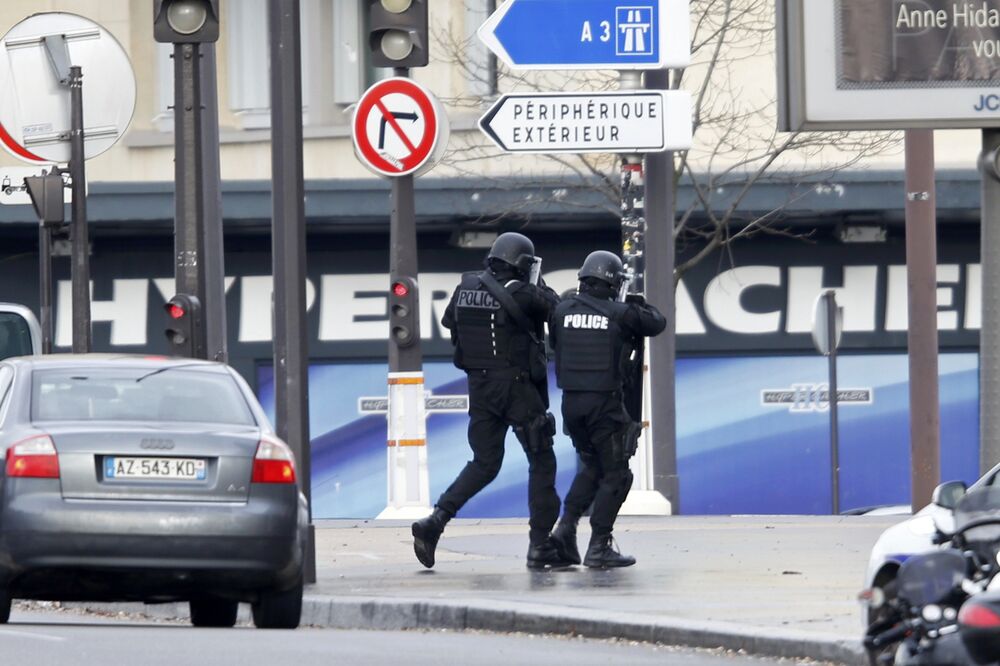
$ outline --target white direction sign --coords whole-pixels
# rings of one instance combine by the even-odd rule
[[[692,142],[691,95],[684,90],[655,91],[508,94],[501,97],[479,121],[480,129],[502,150],[513,153],[643,153],[688,149]]]

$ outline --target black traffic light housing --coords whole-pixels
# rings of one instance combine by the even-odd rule
[[[178,294],[168,301],[164,307],[167,317],[166,335],[171,355],[193,358],[205,358],[207,347],[203,332],[201,304],[196,296],[185,294]]]
[[[44,226],[57,227],[64,223],[64,197],[65,185],[58,167],[54,167],[47,173],[43,171],[43,175],[24,178],[25,185],[37,216]]]
[[[398,347],[403,348],[411,346],[418,341],[420,336],[419,321],[417,283],[412,277],[395,276],[391,281],[389,297],[390,311],[390,338]]]
[[[366,0],[368,8],[368,36],[371,55],[371,63],[374,67],[407,68],[427,66],[429,60],[428,11],[429,0],[410,0],[407,7],[407,0]],[[387,52],[383,45],[386,39],[403,50],[408,39],[411,47],[408,53],[399,58]],[[401,7],[406,7],[401,11],[390,11]]]
[[[154,40],[163,43],[205,43],[216,42],[219,37],[219,0],[154,0]]]

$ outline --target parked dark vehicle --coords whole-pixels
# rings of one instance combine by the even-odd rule
[[[255,625],[265,628],[295,628],[300,620],[307,506],[296,479],[295,461],[288,447],[275,436],[263,411],[247,384],[227,365],[189,359],[99,355],[51,355],[0,361],[0,450],[6,458],[0,481],[0,622],[8,621],[12,599],[168,602],[188,601],[194,626],[234,626],[239,602],[251,602]]]

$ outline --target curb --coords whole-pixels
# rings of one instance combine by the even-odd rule
[[[868,663],[857,638],[831,635],[785,628],[779,629],[725,622],[691,620],[673,617],[649,616],[537,604],[495,602],[484,600],[453,601],[394,598],[307,596],[303,600],[302,624],[326,628],[374,630],[446,629],[569,635],[597,639],[613,638],[697,648],[719,648],[759,656],[806,659],[854,666]],[[108,604],[64,603],[63,607],[110,613],[140,614],[157,618],[187,618],[187,603],[148,605],[140,603],[112,603]],[[241,603],[240,621],[249,621],[248,607]]]

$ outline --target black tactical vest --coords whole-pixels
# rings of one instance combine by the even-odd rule
[[[522,367],[527,370],[528,357],[526,351],[530,340],[528,336],[506,312],[481,282],[478,273],[464,274],[458,289],[455,312],[458,341],[455,361],[457,366],[466,370]]]
[[[575,295],[563,300],[555,310],[552,321],[557,336],[556,365],[558,386],[564,390],[579,391],[621,391],[623,380],[620,363],[624,348],[630,339],[619,323],[628,305],[595,298],[591,296]],[[592,305],[595,301],[599,303],[604,313]]]

